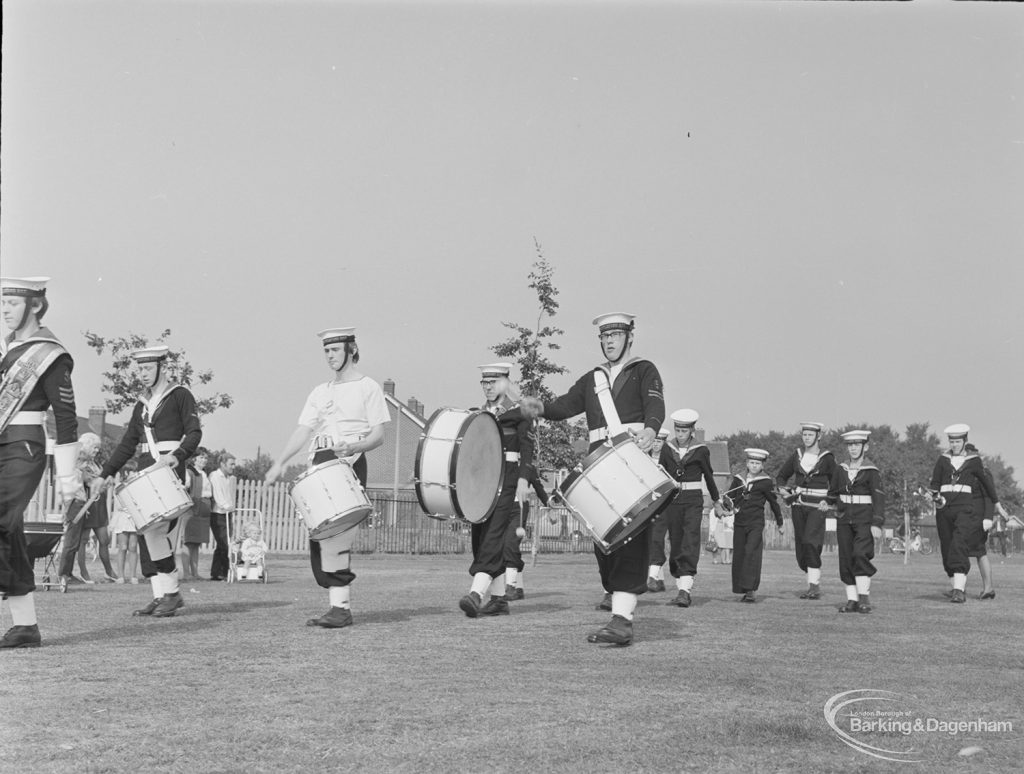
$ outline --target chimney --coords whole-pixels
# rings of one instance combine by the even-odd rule
[[[106,409],[103,407],[94,407],[89,408],[89,416],[88,423],[89,429],[102,439],[104,438]]]
[[[383,382],[383,389],[386,395],[388,395],[394,398],[395,396],[395,382],[389,378]]]
[[[413,413],[422,418],[424,415],[424,408],[423,404],[418,401],[415,397],[410,397],[408,402],[408,406]]]

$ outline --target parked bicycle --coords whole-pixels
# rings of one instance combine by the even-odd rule
[[[911,553],[917,552],[926,555],[932,554],[933,550],[930,539],[922,536],[919,529],[914,528],[911,532],[911,537],[909,543]],[[889,541],[889,548],[892,553],[904,553],[906,549],[906,545],[904,539],[898,536],[894,536]]]

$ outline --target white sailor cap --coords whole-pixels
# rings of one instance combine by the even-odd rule
[[[322,340],[322,344],[325,346],[337,343],[349,342],[355,340],[355,327],[340,327],[326,329],[318,332],[317,336]]]
[[[819,422],[809,421],[804,421],[800,423],[801,431],[810,431],[821,432],[824,428],[824,424]]]
[[[7,296],[38,297],[45,296],[46,285],[50,277],[30,277],[20,278],[0,277],[0,295]]]
[[[748,448],[744,449],[745,456],[750,460],[764,461],[769,457],[769,452],[763,449],[755,448]]]
[[[502,377],[508,378],[513,366],[509,363],[492,363],[478,366],[481,373],[481,377],[485,379],[492,379]]]
[[[669,430],[667,428],[663,428],[657,432],[657,438],[664,440],[668,438],[669,434]]]
[[[676,428],[693,428],[699,419],[699,413],[691,409],[679,409],[671,414],[671,418]]]
[[[967,424],[959,423],[957,424],[953,424],[945,428],[944,432],[948,438],[954,439],[959,438],[966,438],[971,428]]]
[[[169,347],[165,345],[158,345],[136,350],[131,353],[131,357],[138,363],[157,362],[164,360],[169,355]]]
[[[841,434],[841,438],[846,444],[867,443],[870,435],[870,430],[852,430]]]
[[[599,331],[614,330],[624,330],[628,331],[633,330],[634,326],[635,315],[628,313],[617,312],[604,314],[598,316],[593,319],[593,324],[599,326]]]

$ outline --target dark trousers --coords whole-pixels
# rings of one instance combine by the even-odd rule
[[[473,553],[473,560],[469,569],[469,574],[486,573],[494,578],[503,573],[505,568],[505,555],[506,533],[512,520],[513,510],[518,518],[515,497],[515,487],[506,485],[502,489],[496,506],[491,516],[482,523],[473,524],[471,528],[471,542]]]
[[[855,577],[860,576],[872,577],[876,572],[873,562],[875,542],[871,532],[871,523],[847,523],[841,520],[837,524],[837,540],[839,560],[840,578],[845,585],[855,585]]]
[[[74,499],[69,507],[67,515],[68,520],[64,534],[58,572],[60,576],[70,576],[73,571],[76,557],[80,547],[85,524],[89,514],[82,514],[81,518],[74,522],[86,501]]]
[[[703,515],[703,500],[696,502],[680,502],[678,497],[663,511],[663,517],[667,518],[670,543],[670,572],[673,577],[696,576],[701,550],[701,526]]]
[[[661,567],[666,562],[667,558],[665,544],[665,538],[668,533],[669,527],[666,513],[667,509],[657,515],[652,521],[648,529],[650,536],[650,565],[655,565]]]
[[[940,551],[944,569],[949,578],[955,573],[967,574],[970,569],[970,558],[968,554],[968,538],[973,526],[973,504],[969,501],[963,504],[954,503],[936,512],[936,526],[940,544]]]
[[[749,591],[755,591],[759,588],[763,555],[763,545],[764,519],[759,519],[753,522],[744,523],[736,522],[734,529],[734,556],[731,568],[733,593],[743,594]]]
[[[825,517],[818,509],[794,504],[792,508],[792,519],[794,534],[794,544],[797,562],[800,569],[805,572],[810,568],[821,568],[822,564],[821,557],[825,531]]]
[[[595,545],[595,552],[603,588],[608,592],[629,592],[639,594],[645,593],[650,559],[649,525],[638,531],[632,539],[611,553],[606,555]]]
[[[519,507],[514,502],[512,511],[505,530],[504,553],[504,565],[506,569],[513,568],[520,572],[524,571],[525,565],[522,558],[521,547],[522,539],[517,535],[516,531],[521,525],[525,531],[528,522],[530,505],[527,500]]]
[[[29,557],[24,530],[24,512],[43,475],[46,464],[45,447],[41,443],[20,440],[0,445],[0,591],[10,596],[23,596],[35,591],[33,563]]]
[[[211,512],[210,516],[211,522],[211,530],[215,544],[210,570],[210,579],[215,580],[223,580],[227,578],[230,568],[228,552],[227,514]]]

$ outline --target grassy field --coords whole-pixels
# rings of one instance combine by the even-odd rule
[[[967,605],[951,605],[939,595],[946,585],[937,556],[919,558],[907,569],[898,555],[880,557],[871,615],[840,615],[835,610],[843,598],[834,555],[826,557],[823,601],[798,600],[801,584],[789,552],[767,552],[759,605],[740,605],[730,591],[727,566],[713,566],[705,553],[690,610],[666,606],[670,593],[643,595],[637,614],[635,644],[630,648],[590,645],[584,636],[608,617],[592,609],[600,594],[593,557],[544,555],[527,576],[527,597],[507,617],[471,620],[459,613],[456,601],[468,589],[468,557],[355,556],[354,628],[332,631],[304,627],[306,618],[327,608],[303,558],[269,558],[269,584],[197,582],[183,586],[187,608],[174,619],[131,618],[130,611],[147,600],[147,587],[106,585],[36,593],[44,648],[0,653],[0,764],[5,772],[450,771],[454,772],[903,771],[1017,771],[1024,756],[1021,639],[1024,616],[1024,561],[1017,556],[995,565],[998,596],[994,602],[976,602],[978,575],[972,571]],[[836,693],[856,689],[889,689],[930,719],[1009,721],[1013,730],[997,733],[876,734],[869,742],[889,749],[914,747],[920,763],[885,762],[846,746],[824,720],[823,706]],[[982,749],[967,757],[957,754],[970,746]]]

